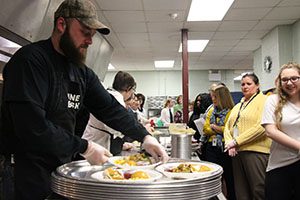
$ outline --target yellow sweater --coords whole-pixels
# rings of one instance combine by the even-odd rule
[[[215,138],[217,133],[212,129],[211,130],[210,123],[211,125],[210,120],[211,116],[214,110],[214,107],[212,106],[207,113],[205,121],[203,128],[203,131],[204,135],[208,136],[209,140],[208,141],[210,142]],[[226,115],[224,123],[226,123],[230,114],[230,110]],[[224,132],[224,126],[220,127],[222,128],[222,132]],[[223,140],[224,142],[224,137]]]
[[[265,101],[267,97],[260,92],[247,106],[248,101],[244,103],[241,109],[239,119],[237,123],[238,135],[235,139],[236,139],[238,146],[238,151],[252,151],[264,153],[270,153],[271,140],[266,136],[264,128],[261,125],[261,119]],[[241,104],[244,100],[244,97],[239,104],[234,106],[227,122],[225,125],[224,134],[225,140],[225,144],[233,139],[233,126],[236,119],[241,106]]]

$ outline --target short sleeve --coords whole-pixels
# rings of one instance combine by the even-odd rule
[[[278,96],[276,95],[271,95],[270,97],[269,95],[265,103],[264,108],[263,114],[262,117],[261,125],[270,124],[274,124],[276,123],[275,114],[275,110],[278,100]]]

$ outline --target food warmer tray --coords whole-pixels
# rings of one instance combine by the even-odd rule
[[[163,177],[155,182],[149,183],[129,184],[131,183],[113,183],[94,179],[90,176],[99,170],[103,170],[112,165],[106,164],[102,166],[92,166],[84,160],[82,161],[74,161],[58,167],[56,171],[52,173],[52,189],[54,192],[70,199],[80,199],[84,200],[95,199],[134,199],[138,200],[151,199],[160,199],[164,200],[171,199],[181,200],[196,199],[208,199],[216,196],[221,193],[221,182],[222,168],[211,176],[204,178],[182,179],[171,179],[163,176]],[[188,161],[186,160],[172,159],[168,162]]]

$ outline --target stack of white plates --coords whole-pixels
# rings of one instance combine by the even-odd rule
[[[70,199],[80,199],[84,200],[95,199],[133,199],[137,200],[152,199],[163,199],[167,200],[174,199],[183,200],[198,199],[208,199],[216,196],[221,193],[221,176],[223,171],[220,166],[209,163],[208,164],[216,166],[213,173],[207,174],[205,176],[197,177],[193,177],[182,179],[179,177],[168,177],[168,174],[162,173],[165,176],[153,182],[125,181],[115,181],[104,179],[97,175],[104,169],[112,165],[96,166],[91,166],[85,161],[76,161],[60,166],[56,171],[52,173],[52,189],[54,192]],[[158,166],[157,169],[162,170],[162,166]],[[167,163],[166,166],[173,164],[171,163]]]

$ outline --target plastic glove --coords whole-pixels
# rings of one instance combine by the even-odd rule
[[[169,159],[169,157],[163,146],[153,137],[151,135],[147,135],[144,139],[142,146],[156,161],[160,160],[164,163],[166,163]]]
[[[113,156],[108,150],[100,145],[97,144],[91,141],[88,141],[88,147],[86,151],[81,155],[92,165],[100,165],[106,162],[107,162],[108,158],[109,157]]]
[[[128,151],[130,150],[134,147],[133,143],[131,143],[125,142],[122,147],[123,152],[124,151]]]

